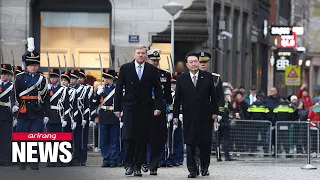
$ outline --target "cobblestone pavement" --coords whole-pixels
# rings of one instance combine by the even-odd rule
[[[265,180],[272,180],[276,179],[287,180],[299,179],[300,180],[312,180],[319,179],[320,167],[320,159],[312,159],[312,164],[319,167],[317,170],[303,170],[299,168],[306,164],[306,158],[291,159],[291,158],[284,159],[264,158],[256,158],[244,157],[231,162],[221,162],[217,163],[213,157],[212,159],[210,169],[211,176],[207,177],[198,176],[198,179],[230,180],[254,180],[258,179]],[[17,166],[5,167],[0,167],[0,180],[14,180],[18,179],[29,180],[73,180],[129,180],[137,179],[141,180],[150,179],[154,180],[159,179],[163,180],[168,179],[187,179],[188,172],[186,166],[186,165],[170,168],[160,168],[158,171],[158,176],[150,176],[149,173],[144,173],[142,177],[128,177],[124,175],[124,169],[120,167],[116,168],[100,168],[101,157],[94,155],[95,156],[90,155],[87,166],[83,167],[51,168],[41,167],[39,171],[32,171],[28,169],[25,171],[19,171]]]

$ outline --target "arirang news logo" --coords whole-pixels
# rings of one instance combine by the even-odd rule
[[[72,158],[72,154],[70,151],[71,147],[72,133],[12,133],[12,162],[30,163],[39,162],[50,162],[54,163],[56,162],[67,163],[71,162]]]

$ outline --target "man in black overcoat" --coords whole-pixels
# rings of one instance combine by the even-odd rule
[[[122,122],[123,120],[123,130],[122,139],[124,140],[125,152],[125,159],[126,175],[130,175],[134,173],[135,176],[142,176],[141,171],[141,158],[144,144],[148,142],[150,137],[150,120],[155,116],[159,116],[162,112],[159,110],[163,109],[164,104],[162,91],[160,83],[160,78],[158,70],[155,66],[145,62],[147,50],[145,46],[136,46],[134,49],[134,54],[135,60],[121,66],[119,76],[116,87],[114,107],[114,112],[118,118],[120,116],[120,112],[123,111]],[[155,99],[152,98],[152,92],[154,89]],[[125,93],[123,95],[123,89],[125,89]]]
[[[187,177],[194,178],[199,174],[197,167],[195,156],[195,150],[197,145],[200,149],[201,171],[202,176],[208,176],[209,174],[208,169],[210,161],[212,134],[214,118],[218,112],[218,107],[216,91],[211,73],[199,70],[199,58],[197,53],[189,53],[185,58],[188,71],[178,76],[176,83],[176,90],[173,114],[174,122],[177,123],[179,119],[180,107],[182,103],[183,115],[183,129],[184,139],[187,149],[187,166],[190,173]]]

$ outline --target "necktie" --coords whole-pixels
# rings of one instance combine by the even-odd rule
[[[142,69],[141,71],[142,67],[140,64],[138,67],[138,76],[139,80],[141,80],[142,74]]]
[[[194,74],[193,79],[193,83],[196,88],[196,79],[197,81],[196,77],[197,78]]]

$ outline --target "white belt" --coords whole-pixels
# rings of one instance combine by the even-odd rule
[[[102,106],[99,108],[106,110],[113,110],[114,109],[113,106]]]
[[[74,117],[78,115],[78,114],[79,113],[77,109],[74,113]]]
[[[1,102],[0,100],[0,106],[10,107],[10,103],[8,102]]]
[[[53,110],[61,110],[62,108],[62,107],[50,105],[52,106],[49,107]]]

